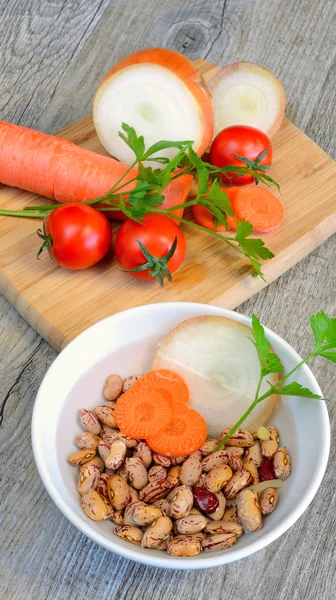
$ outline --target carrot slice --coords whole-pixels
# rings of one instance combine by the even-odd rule
[[[180,375],[174,371],[167,369],[158,369],[147,373],[144,375],[134,384],[132,389],[141,389],[145,391],[148,389],[153,389],[164,393],[165,396],[175,402],[181,402],[187,405],[189,401],[189,390],[186,384]]]
[[[143,439],[149,436],[156,435],[172,421],[173,417],[173,403],[169,395],[163,390],[151,389],[146,386],[145,388],[133,386],[129,391],[123,394],[117,402],[114,413],[114,417],[117,425],[123,434],[138,439]]]
[[[207,436],[207,432],[205,420],[199,413],[180,402],[173,402],[173,419],[169,424],[156,435],[152,435],[145,440],[151,449],[159,454],[175,457],[189,455],[196,451],[204,442]]]
[[[196,205],[192,207],[193,215],[197,223],[205,227],[214,231],[221,232],[227,231],[224,225],[220,225],[219,227],[215,227],[213,220],[213,216],[208,209],[201,205]],[[222,188],[227,194],[230,200],[231,206],[233,206],[233,200],[240,186],[230,186],[232,187]],[[227,221],[229,228],[236,230],[236,218],[229,215],[227,215]]]
[[[266,189],[255,186],[244,186],[238,190],[233,199],[233,209],[239,220],[245,219],[252,224],[254,231],[261,232],[268,232],[273,230],[279,226],[283,218],[284,212],[282,205],[278,198]]]

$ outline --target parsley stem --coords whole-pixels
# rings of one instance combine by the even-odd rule
[[[245,420],[250,414],[257,404],[259,402],[255,399],[252,404],[250,406],[238,421],[229,431],[219,442],[215,448],[214,451],[218,451],[219,450],[224,446],[226,442],[236,431]]]

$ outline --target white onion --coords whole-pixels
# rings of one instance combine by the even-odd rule
[[[227,127],[234,125],[245,125],[254,127],[262,131],[271,137],[278,131],[284,116],[286,101],[284,88],[278,78],[268,70],[252,63],[243,61],[229,65],[220,70],[207,85],[212,95],[215,113],[215,134]]]
[[[202,316],[185,321],[172,331],[161,343],[153,362],[153,369],[166,368],[177,372],[185,379],[190,391],[190,406],[199,412],[206,420],[208,435],[218,437],[223,429],[233,426],[244,413],[253,401],[259,377],[260,367],[257,352],[251,340],[251,329],[233,320],[214,316]],[[242,426],[253,433],[268,419],[273,410],[276,398],[272,396],[258,405],[246,420]],[[261,387],[260,396],[269,387],[265,380]],[[271,374],[268,378],[272,383],[276,383],[278,376]]]
[[[137,64],[119,71],[102,83],[97,92],[94,100],[93,117],[96,130],[100,140],[109,153],[122,162],[131,163],[134,159],[134,153],[118,135],[123,121],[133,127],[138,135],[143,135],[146,143],[147,148],[156,142],[163,140],[183,141],[192,139],[196,151],[200,144],[203,134],[203,125],[198,104],[195,98],[184,82],[170,70],[154,64]],[[160,152],[159,155],[171,158],[176,154],[177,150],[172,148]],[[159,163],[151,163],[158,167]]]

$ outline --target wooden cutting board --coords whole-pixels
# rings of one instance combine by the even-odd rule
[[[285,219],[279,230],[262,236],[266,244],[275,254],[275,258],[264,263],[263,268],[267,282],[252,277],[248,261],[243,260],[232,250],[205,233],[183,226],[188,248],[187,257],[182,267],[174,276],[173,283],[161,287],[155,282],[140,282],[121,272],[113,255],[106,257],[100,264],[81,272],[70,272],[56,266],[46,253],[39,262],[35,256],[40,243],[35,233],[41,222],[35,219],[0,217],[0,290],[22,316],[58,351],[79,333],[99,320],[117,312],[142,304],[171,301],[190,301],[208,303],[227,308],[234,308],[256,293],[298,262],[336,231],[336,163],[321,149],[286,118],[280,130],[273,140],[274,156],[270,174],[281,186],[280,197],[285,209]],[[91,115],[62,130],[59,135],[93,151],[106,154],[95,133]],[[44,199],[24,191],[0,185],[0,207],[17,210],[28,204],[46,203]],[[210,79],[219,68],[201,59],[195,62],[206,80]]]

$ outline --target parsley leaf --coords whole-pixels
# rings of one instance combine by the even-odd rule
[[[209,191],[207,195],[207,199],[212,201],[217,207],[230,216],[234,216],[234,212],[233,212],[229,198],[227,194],[224,189],[221,189],[220,185],[217,180],[214,180]]]
[[[196,177],[198,184],[198,195],[201,196],[207,193],[208,189],[209,172],[201,158],[197,154],[191,147],[188,150],[188,155],[191,163],[196,170]]]
[[[174,148],[185,151],[186,149],[191,147],[193,143],[192,141],[167,141],[163,140],[153,144],[153,145],[148,148],[144,155],[143,160],[147,160],[151,157],[156,153],[167,149]],[[152,160],[157,160],[155,156]]]
[[[315,340],[315,346],[314,351],[317,352],[320,350],[324,350],[323,343],[325,342],[330,347],[336,347],[336,318],[329,318],[322,310],[315,315],[310,318],[310,324],[314,334]]]
[[[265,335],[264,329],[257,317],[254,313],[252,317],[252,322],[253,334],[254,340],[252,340],[256,348],[258,354],[259,360],[261,367],[261,374],[263,377],[268,374],[273,373],[280,373],[284,371],[284,369],[278,356],[271,351],[271,347]]]
[[[319,395],[314,393],[308,388],[303,387],[299,382],[293,382],[285,386],[280,388],[272,385],[268,382],[270,385],[272,393],[291,396],[295,396],[304,397],[323,400],[323,397]]]
[[[319,354],[321,356],[328,359],[329,360],[335,363],[336,363],[336,351],[320,351]]]
[[[145,147],[144,136],[138,136],[134,128],[130,126],[125,123],[122,123],[121,129],[126,133],[120,132],[118,134],[119,136],[127,145],[134,153],[137,161],[141,161],[144,159]]]

